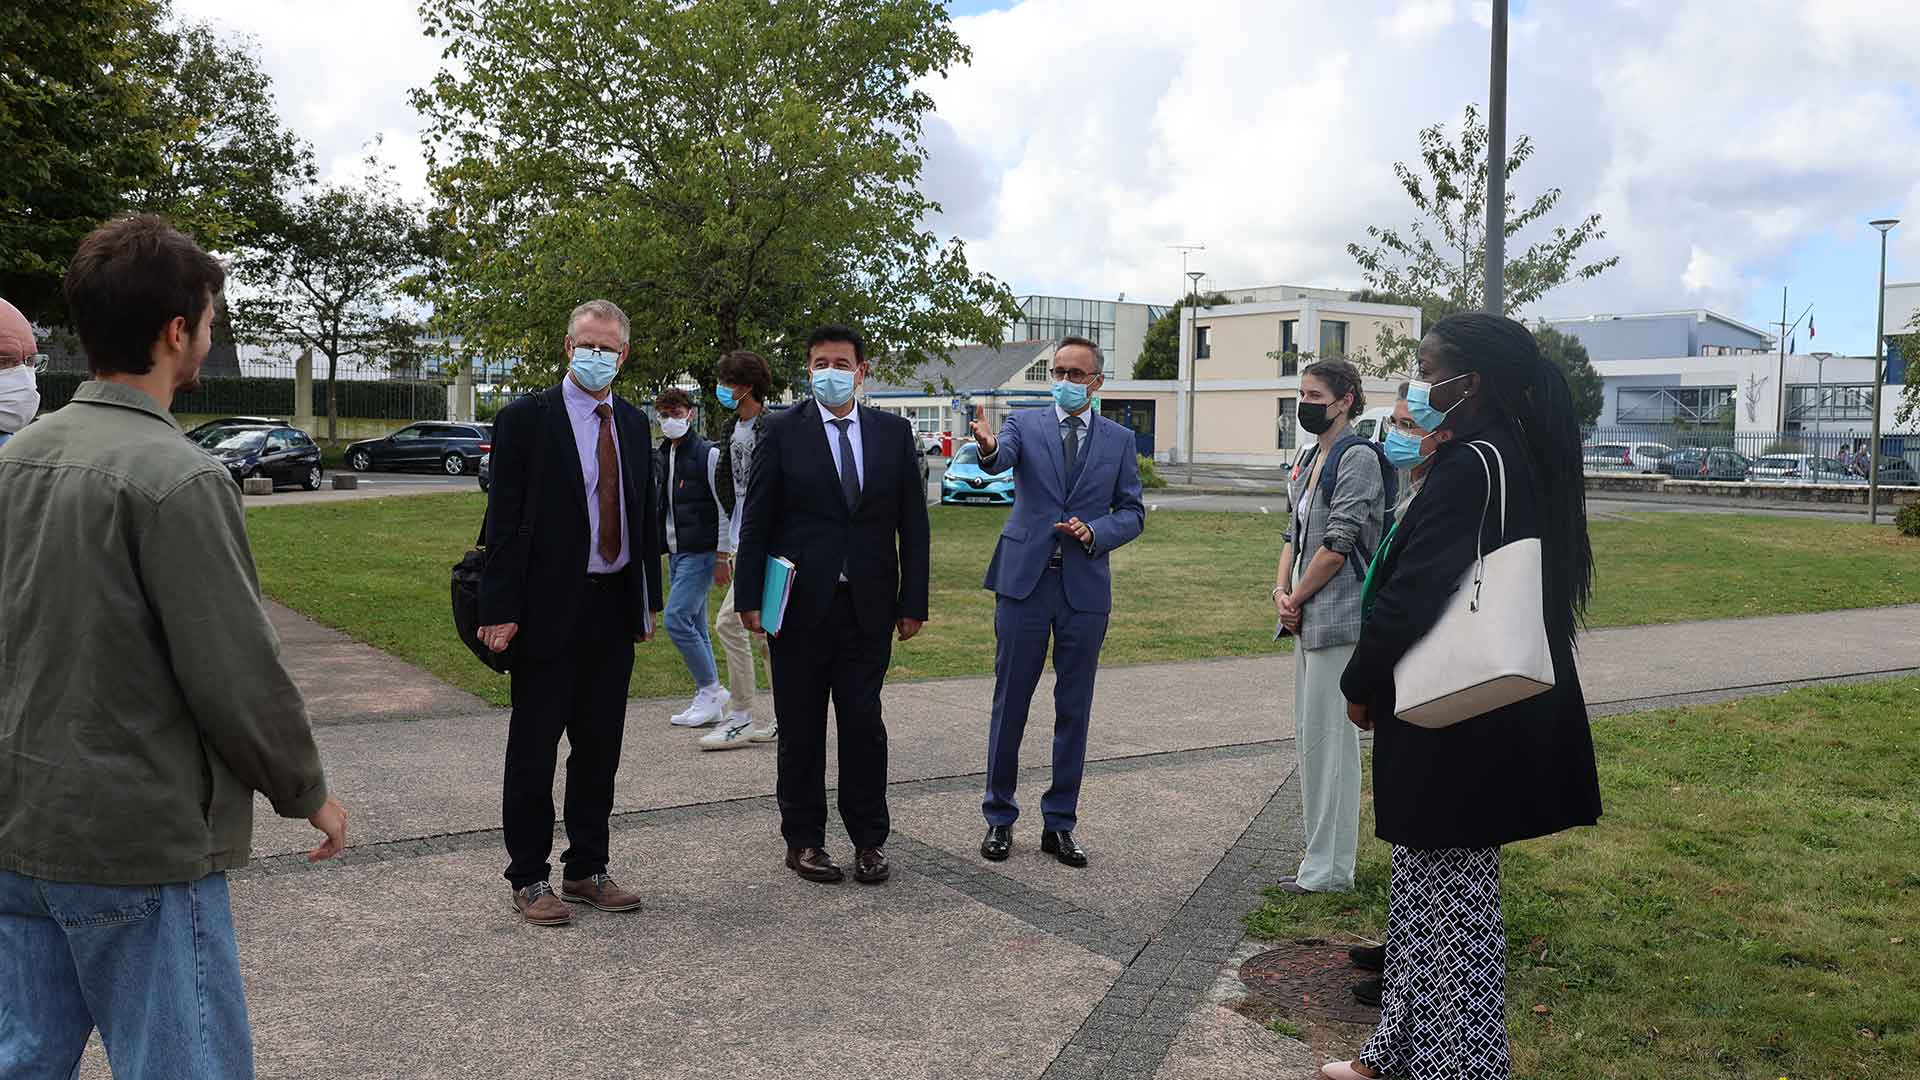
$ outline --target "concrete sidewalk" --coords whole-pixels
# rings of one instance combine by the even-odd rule
[[[773,747],[704,755],[665,720],[680,701],[631,702],[613,833],[614,872],[648,898],[647,911],[621,916],[586,911],[566,930],[524,928],[510,914],[497,824],[505,716],[388,659],[319,632],[331,672],[349,664],[355,693],[313,684],[312,706],[333,786],[350,808],[352,849],[339,860],[309,868],[310,829],[260,810],[255,863],[232,879],[262,1077],[466,1076],[1091,1078],[1310,1077],[1311,1053],[1228,1010],[1243,916],[1298,857],[1291,657],[1109,668],[1101,677],[1080,831],[1094,864],[1074,872],[1037,853],[1038,818],[1021,820],[1011,861],[988,865],[976,853],[990,679],[909,682],[888,688],[895,876],[883,887],[807,885],[784,869],[773,798]],[[1582,644],[1582,680],[1597,713],[1760,693],[1799,683],[1880,676],[1920,662],[1920,607],[1599,631]],[[1021,794],[1032,805],[1047,780],[1044,685],[1027,747]],[[282,634],[315,633],[283,612]],[[830,846],[844,861],[852,852],[830,828]],[[97,1048],[84,1075],[107,1075]],[[1854,650],[1808,646],[1840,641],[1863,643]]]

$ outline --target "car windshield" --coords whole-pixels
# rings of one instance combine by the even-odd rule
[[[973,443],[967,443],[958,448],[953,459],[953,465],[979,465],[979,453],[977,445]]]
[[[219,432],[210,445],[217,450],[250,450],[257,449],[264,443],[266,432],[250,430]]]

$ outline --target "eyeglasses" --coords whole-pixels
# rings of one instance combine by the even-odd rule
[[[1084,371],[1059,367],[1053,367],[1050,373],[1053,379],[1057,381],[1070,381],[1077,384],[1086,384],[1099,377],[1099,372]]]

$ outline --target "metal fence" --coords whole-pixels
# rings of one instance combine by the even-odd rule
[[[1723,456],[1709,461],[1702,455],[1688,455],[1687,469],[1711,478],[1813,483],[1867,483],[1871,437],[1866,431],[1805,429],[1782,432],[1759,432],[1703,427],[1638,425],[1588,428],[1582,437],[1586,471],[1605,473],[1675,473],[1674,463],[1667,460],[1674,452],[1727,450],[1738,456],[1738,463]],[[1881,444],[1883,483],[1911,483],[1920,470],[1920,433],[1882,433]],[[1804,459],[1795,473],[1787,474],[1783,458]]]

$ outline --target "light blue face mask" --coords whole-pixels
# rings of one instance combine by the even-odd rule
[[[831,408],[837,408],[852,400],[855,388],[854,374],[850,371],[830,368],[812,371],[810,378],[811,390],[817,402]]]
[[[738,402],[734,393],[730,387],[723,384],[715,387],[716,398],[722,407],[730,410],[736,408]]]
[[[1445,412],[1434,408],[1430,403],[1431,391],[1437,387],[1467,377],[1463,374],[1437,384],[1419,381],[1410,381],[1407,398],[1409,416],[1416,425],[1430,432],[1438,431],[1450,412],[1458,408],[1459,402]]]
[[[588,391],[597,393],[611,384],[618,370],[618,353],[611,350],[598,349],[582,345],[574,348],[569,368],[577,382]]]
[[[1412,469],[1423,463],[1432,453],[1422,453],[1423,437],[1414,437],[1396,428],[1391,428],[1388,433],[1382,449],[1387,461],[1397,469]]]
[[[1077,384],[1067,380],[1057,380],[1052,383],[1051,391],[1054,402],[1062,409],[1070,413],[1077,412],[1087,404],[1091,393],[1090,386]]]

